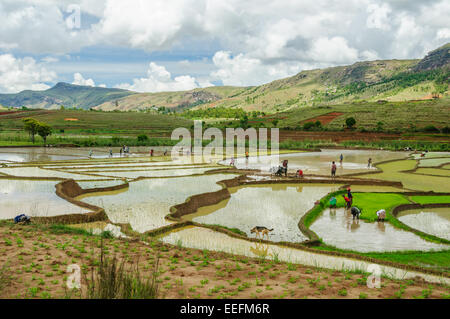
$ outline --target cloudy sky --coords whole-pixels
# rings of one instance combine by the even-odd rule
[[[298,73],[302,70],[349,64],[364,60],[421,58],[429,51],[450,41],[450,1],[446,0],[342,0],[338,1],[324,0],[133,0],[0,0],[0,93],[14,93],[26,89],[43,90],[60,81],[84,85],[126,88],[141,92],[183,90],[214,85],[257,85]]]

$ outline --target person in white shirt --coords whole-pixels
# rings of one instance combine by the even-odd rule
[[[378,218],[378,222],[380,221],[384,222],[384,221],[386,217],[386,211],[383,209],[381,209],[376,212]]]

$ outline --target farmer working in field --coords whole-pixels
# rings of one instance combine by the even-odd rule
[[[353,217],[353,220],[355,220],[355,216],[358,220],[359,219],[359,215],[361,214],[362,209],[357,208],[359,207],[353,206],[355,207],[351,207],[351,211],[350,211]]]
[[[381,209],[376,212],[378,220],[376,221],[381,222],[379,221],[384,222],[384,221],[386,217],[386,211],[383,209]]]
[[[336,174],[336,171],[337,167],[334,161],[332,162],[331,171],[331,177],[334,178],[335,178]]]
[[[347,210],[351,208],[351,202],[349,198],[345,195],[343,195],[344,199],[346,203],[346,208]]]

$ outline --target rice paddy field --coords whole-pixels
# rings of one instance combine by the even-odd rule
[[[274,262],[281,262],[337,271],[366,272],[370,264],[379,262],[384,276],[398,280],[418,278],[430,283],[450,285],[450,181],[449,177],[450,153],[442,152],[417,154],[377,150],[324,149],[314,152],[303,152],[236,159],[235,167],[230,166],[228,157],[194,163],[189,155],[149,157],[149,148],[137,147],[129,154],[121,157],[116,150],[111,157],[108,148],[0,148],[0,220],[7,221],[20,214],[30,215],[32,225],[34,217],[54,217],[72,214],[83,216],[93,211],[85,207],[97,207],[104,212],[104,216],[95,220],[55,226],[90,233],[95,229],[98,234],[117,234],[117,240],[127,240],[134,237],[142,241],[168,245],[169,249],[193,249]],[[344,207],[343,195],[348,187],[353,192],[353,205],[363,209],[360,219],[355,219]],[[284,160],[288,160],[288,176],[274,176],[269,169]],[[69,182],[71,188],[62,196],[56,194],[56,184]],[[258,236],[250,230],[256,226],[268,228],[268,236]],[[376,212],[384,208],[387,213],[386,221],[377,221]],[[337,176],[332,179],[330,173],[332,160],[338,164]],[[333,196],[337,198],[337,208],[329,208],[328,200]],[[297,169],[305,171],[302,179],[295,176]],[[421,253],[420,262],[412,257]],[[339,161],[341,153],[343,157],[342,166]],[[393,213],[400,206],[406,208]],[[373,164],[368,167],[369,157]]]

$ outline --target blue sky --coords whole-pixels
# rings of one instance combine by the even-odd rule
[[[256,85],[293,75],[303,70],[350,64],[359,61],[381,59],[406,59],[421,58],[429,51],[450,41],[450,2],[445,0],[431,0],[426,2],[414,0],[345,0],[341,1],[317,0],[290,1],[249,0],[245,1],[183,0],[122,1],[118,0],[1,0],[0,8],[0,93],[14,93],[26,89],[43,90],[60,81],[84,85],[119,87],[142,92],[171,91],[218,85]],[[80,25],[73,26],[79,16]]]

